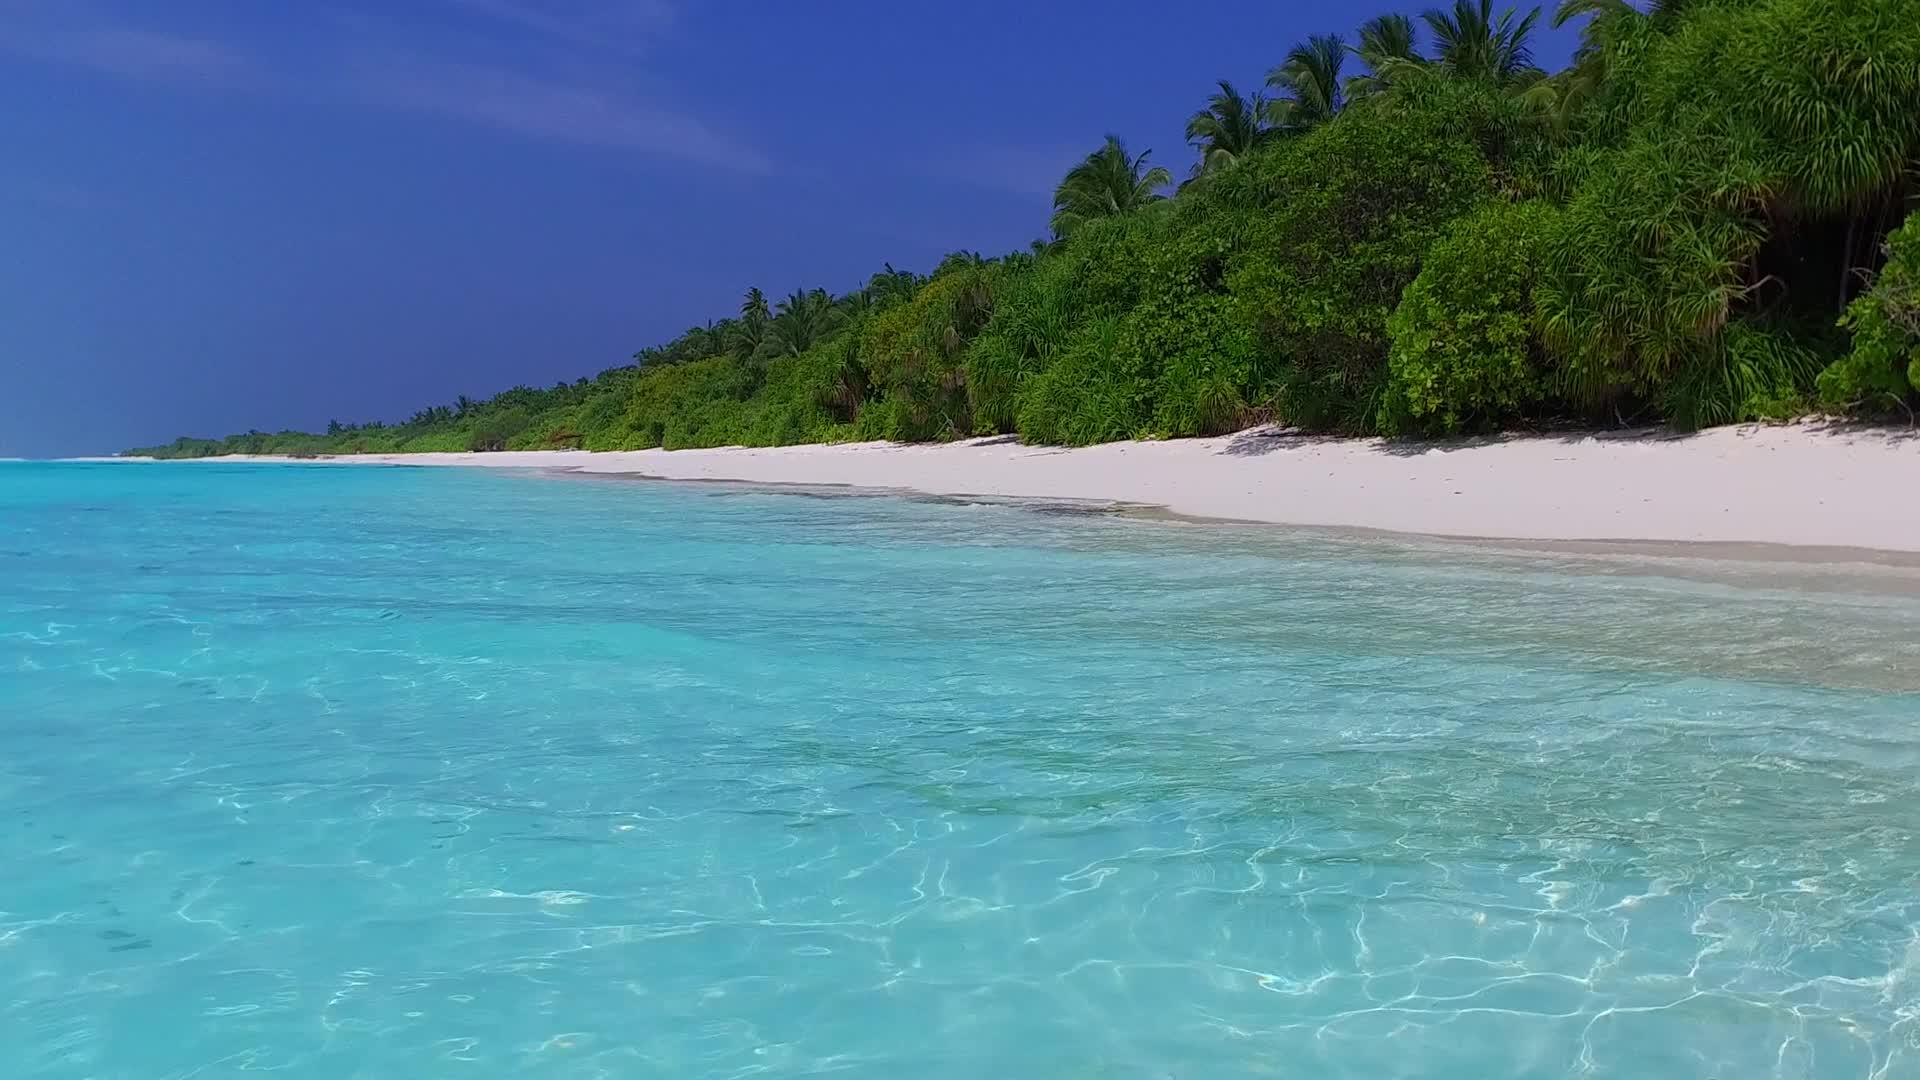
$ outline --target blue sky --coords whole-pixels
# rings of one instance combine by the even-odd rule
[[[885,262],[924,270],[954,248],[1003,253],[1043,234],[1052,183],[1110,130],[1182,174],[1191,160],[1181,129],[1221,76],[1253,88],[1296,40],[1405,5],[1314,1],[1167,5],[1053,2],[756,4],[673,0],[0,0],[0,210],[0,457],[98,453],[175,436],[401,417],[421,405],[595,373],[701,320],[727,314],[750,283],[778,296],[798,286],[852,287]],[[1559,67],[1574,44],[1572,30],[1542,33],[1538,59]]]

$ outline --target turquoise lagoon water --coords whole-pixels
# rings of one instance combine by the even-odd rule
[[[1920,1077],[1920,603],[1874,576],[1810,589],[1790,571],[1530,555],[878,498],[837,499],[470,471],[202,464],[0,466],[0,1077],[788,1077],[1850,1077]]]

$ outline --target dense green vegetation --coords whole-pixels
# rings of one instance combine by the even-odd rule
[[[1461,0],[1448,9],[1371,20],[1352,39],[1319,36],[1290,50],[1253,95],[1222,79],[1186,130],[1199,159],[1176,190],[1170,172],[1111,136],[1060,183],[1048,240],[998,259],[956,253],[925,276],[887,267],[851,293],[799,290],[776,302],[751,289],[734,315],[696,328],[592,379],[425,409],[403,424],[335,424],[324,434],[256,433],[138,451],[166,456],[752,445],[851,439],[937,440],[1006,432],[1048,444],[1221,433],[1263,420],[1350,433],[1425,434],[1562,423],[1669,422],[1684,428],[1826,410],[1910,417],[1920,380],[1920,168],[1920,0],[1564,0],[1550,18],[1583,22],[1581,46],[1568,69],[1550,75],[1534,66],[1528,42],[1543,15]]]

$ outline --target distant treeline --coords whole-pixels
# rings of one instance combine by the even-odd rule
[[[775,302],[752,288],[733,316],[701,325],[594,378],[428,408],[401,424],[333,424],[325,434],[254,433],[134,451],[165,456],[761,445],[853,439],[937,440],[1001,433],[1058,444],[1221,433],[1267,419],[1336,433],[1427,434],[1563,423],[1667,422],[1685,428],[1822,411],[1910,416],[1920,375],[1920,215],[1909,218],[1920,178],[1920,0],[1565,0],[1551,17],[1586,22],[1571,66],[1550,75],[1533,65],[1528,43],[1542,16],[1461,0],[1450,9],[1375,18],[1350,38],[1320,36],[1296,46],[1251,94],[1224,80],[1187,127],[1199,160],[1182,182],[1111,137],[1060,182],[1049,239],[999,259],[955,253],[926,276],[886,267],[852,293],[800,289]]]

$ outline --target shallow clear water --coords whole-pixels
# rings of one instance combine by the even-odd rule
[[[204,465],[0,466],[0,1076],[625,1077],[1566,1077],[1916,1077],[1920,1058],[1920,603],[1873,582],[1809,592],[1763,568],[1673,576],[1670,567],[880,499],[831,499],[464,471]]]

